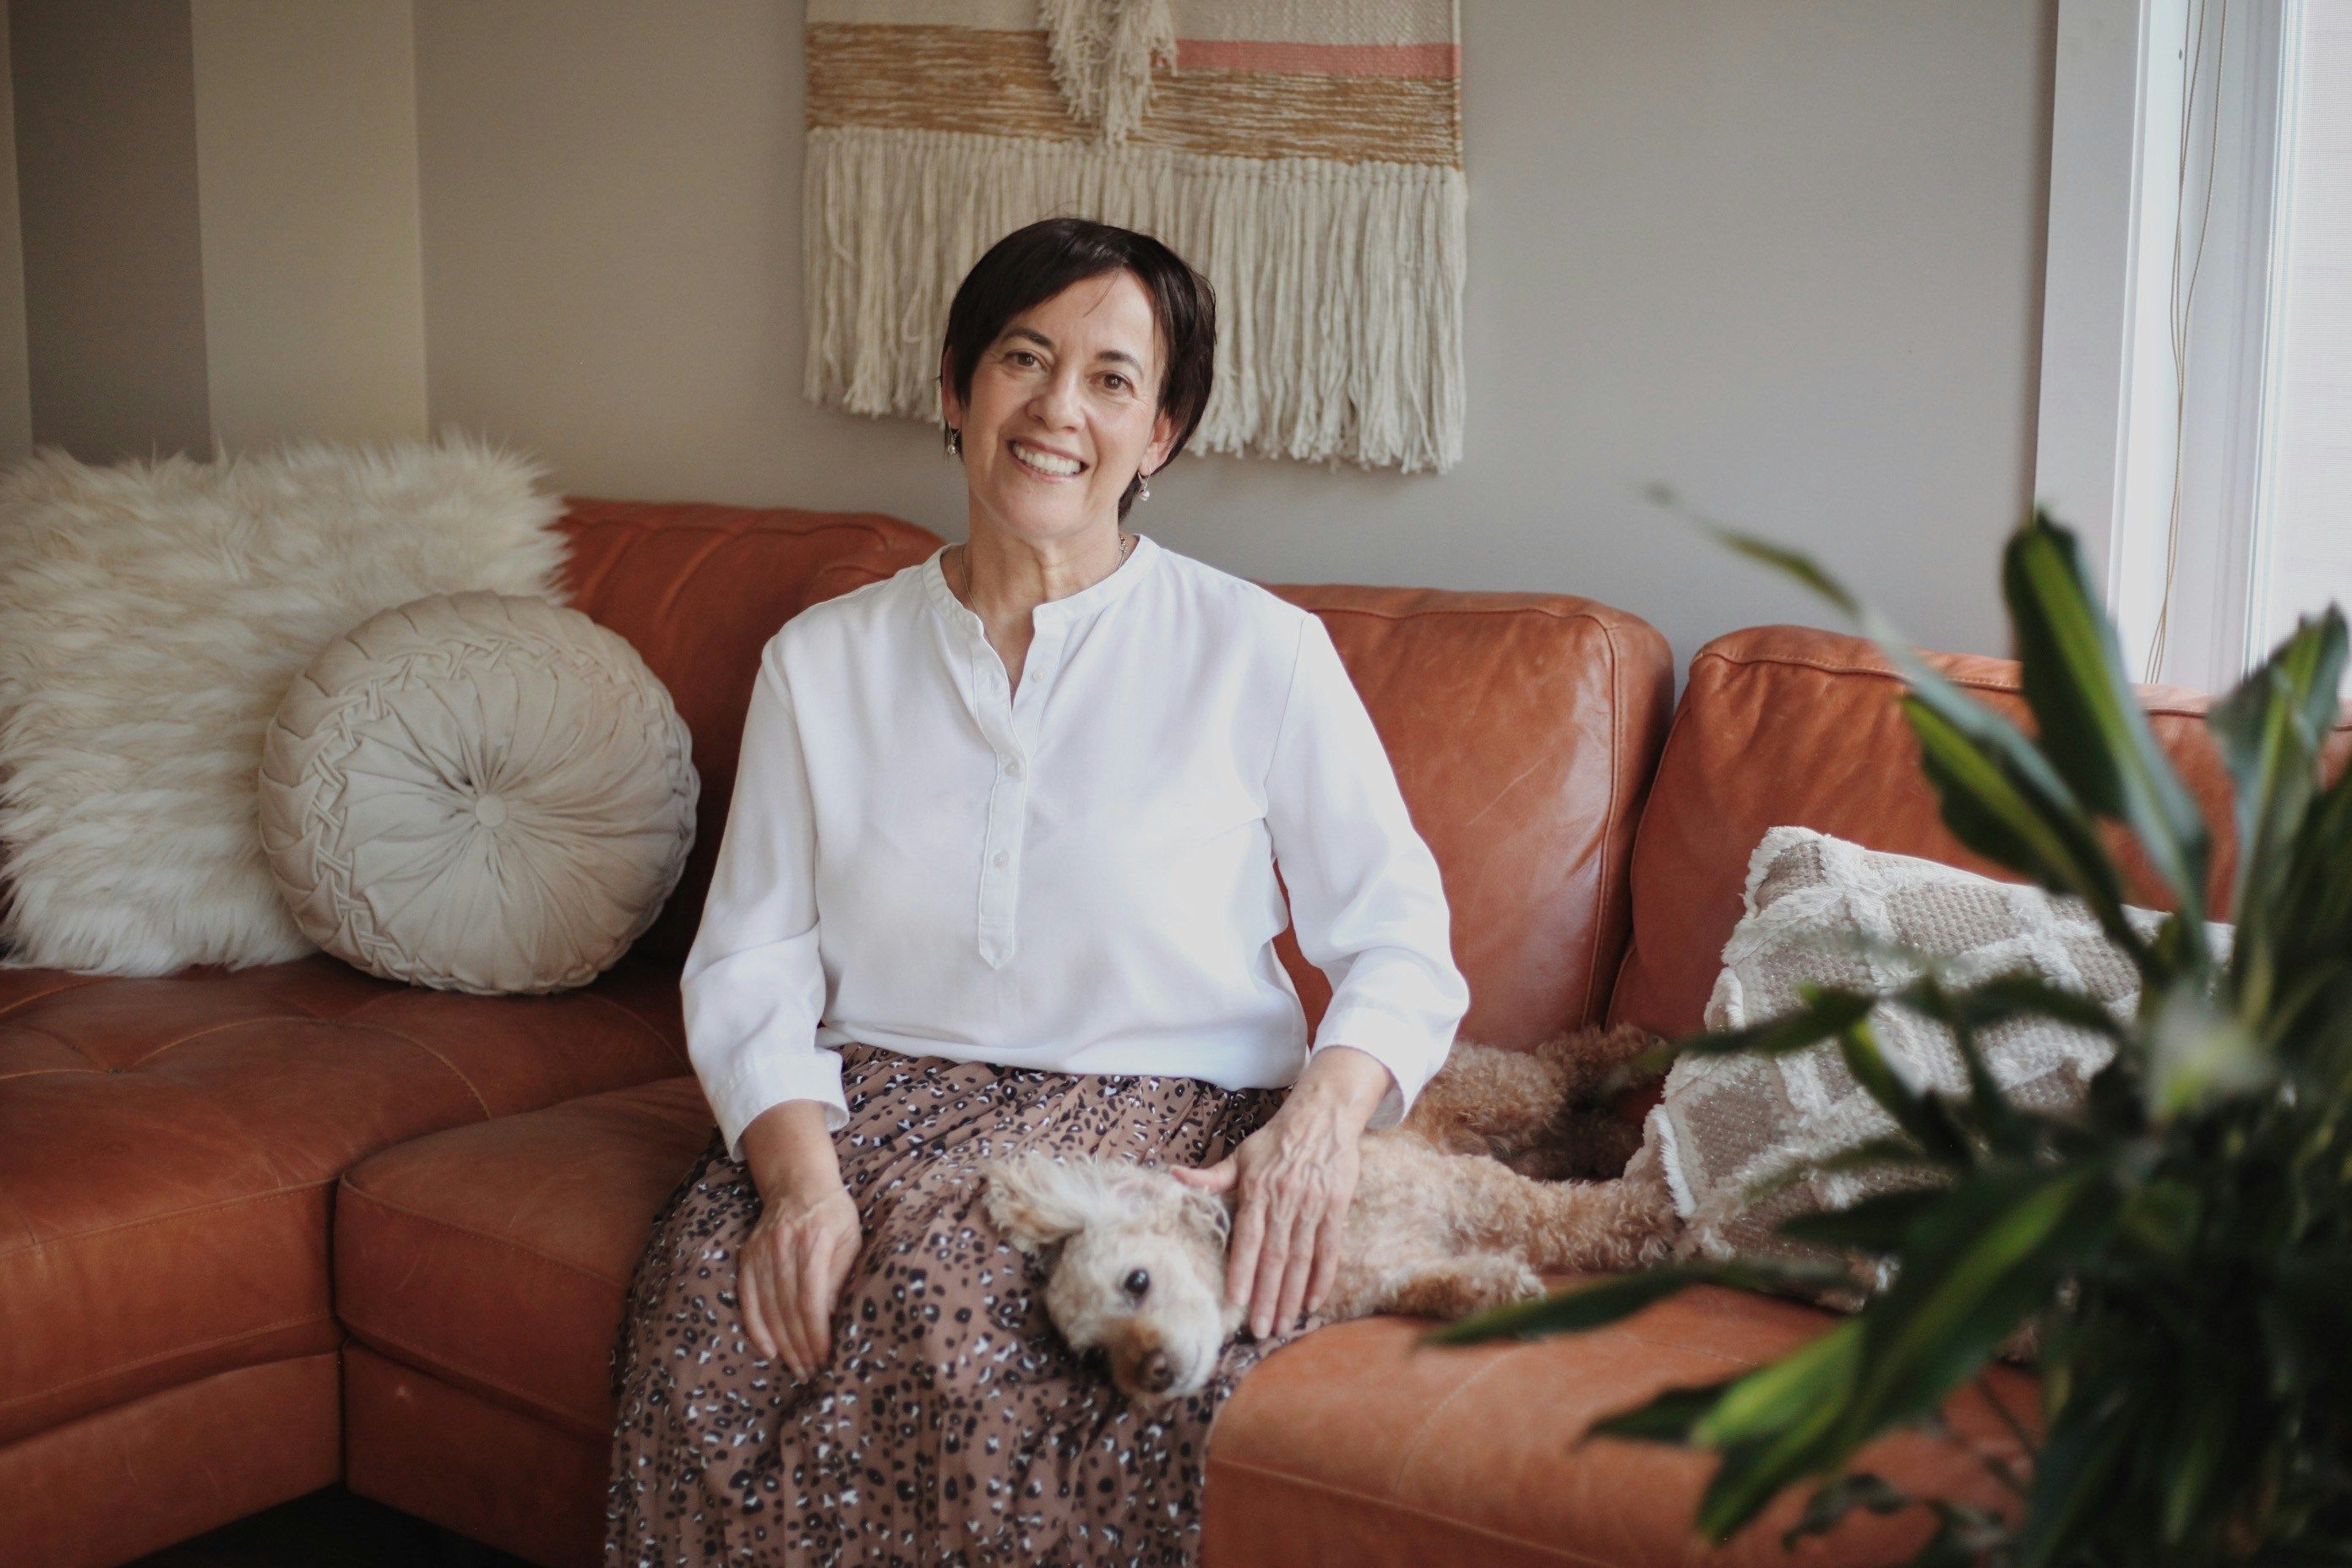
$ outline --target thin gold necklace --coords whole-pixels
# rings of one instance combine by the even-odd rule
[[[969,608],[973,608],[970,600],[970,576],[965,545],[960,543],[954,547],[959,573],[963,577],[963,586],[958,593],[959,599]],[[1138,536],[1122,532],[1120,536],[1123,541],[1118,563],[1113,567],[1114,572],[1131,553]]]

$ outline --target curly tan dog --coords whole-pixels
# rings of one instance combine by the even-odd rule
[[[1383,1311],[1448,1319],[1544,1293],[1538,1270],[1624,1270],[1664,1259],[1676,1222],[1664,1189],[1621,1180],[1553,1181],[1550,1174],[1622,1171],[1639,1131],[1583,1106],[1611,1069],[1656,1042],[1635,1030],[1571,1030],[1522,1053],[1459,1041],[1399,1128],[1366,1132],[1332,1284],[1315,1320],[1328,1323]],[[1057,1247],[1044,1296],[1048,1313],[1074,1349],[1107,1352],[1113,1383],[1139,1404],[1187,1395],[1205,1384],[1223,1342],[1241,1328],[1244,1310],[1223,1296],[1233,1198],[1189,1188],[1159,1166],[1056,1157],[1031,1150],[988,1167],[987,1211],[1018,1247],[1040,1257]]]

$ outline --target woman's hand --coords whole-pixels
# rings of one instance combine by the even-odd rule
[[[1360,1134],[1391,1080],[1387,1068],[1368,1054],[1349,1047],[1318,1049],[1278,1110],[1219,1163],[1203,1168],[1177,1168],[1171,1173],[1187,1184],[1210,1192],[1237,1191],[1228,1266],[1227,1298],[1244,1307],[1259,1339],[1321,1307],[1336,1269],[1343,1223],[1359,1179]]]
[[[739,1251],[738,1300],[750,1338],[764,1360],[782,1359],[796,1382],[804,1381],[831,1356],[830,1318],[858,1248],[862,1232],[857,1206],[845,1186],[837,1185],[807,1201],[793,1194],[768,1203]]]

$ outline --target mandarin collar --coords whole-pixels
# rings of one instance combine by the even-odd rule
[[[1155,566],[1160,548],[1151,536],[1132,531],[1137,543],[1122,563],[1102,579],[1076,593],[1039,604],[1032,609],[1033,624],[1038,627],[1064,626],[1101,611],[1128,592]],[[944,578],[943,555],[950,545],[943,544],[924,563],[923,575],[931,603],[950,625],[979,628],[982,619],[955,595]]]

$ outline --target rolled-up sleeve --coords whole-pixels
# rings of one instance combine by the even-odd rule
[[[1384,746],[1322,620],[1306,614],[1266,784],[1267,818],[1301,952],[1330,978],[1335,991],[1310,1045],[1310,1054],[1336,1043],[1358,1047],[1381,1061],[1394,1079],[1367,1127],[1396,1126],[1447,1055],[1469,1001],[1467,983],[1452,958],[1449,913],[1435,858],[1412,823]]]
[[[815,824],[796,714],[772,640],[764,649],[747,714],[731,802],[704,912],[680,976],[688,1053],[733,1159],[741,1159],[740,1133],[759,1114],[779,1103],[804,1098],[823,1102],[827,1130],[839,1131],[847,1121],[840,1054],[814,1042],[825,1001],[814,896]]]

